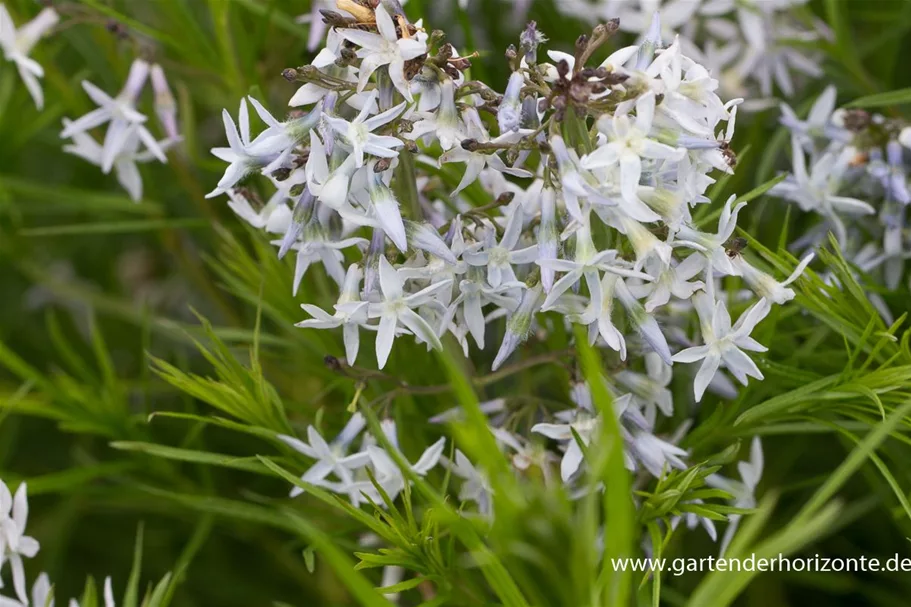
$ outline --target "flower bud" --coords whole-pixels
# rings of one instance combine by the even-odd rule
[[[425,223],[420,223],[412,221],[406,221],[405,225],[408,241],[412,247],[426,252],[441,259],[448,264],[453,265],[457,263],[456,257],[448,247],[437,231],[431,226]]]
[[[515,350],[520,344],[526,340],[530,331],[533,317],[543,302],[542,295],[543,291],[542,286],[539,284],[527,289],[524,293],[522,300],[518,308],[508,320],[506,333],[497,354],[492,366],[492,371],[496,371]]]
[[[148,77],[150,68],[149,64],[145,61],[141,59],[135,59],[132,64],[126,83],[119,97],[134,105],[142,90]]]
[[[551,187],[545,187],[541,194],[541,218],[537,235],[538,257],[539,261],[556,259],[558,248],[558,234],[555,217],[556,197],[556,190]],[[549,293],[553,285],[555,277],[555,269],[542,266],[541,273],[541,280],[545,293]]]
[[[283,258],[297,241],[305,226],[309,221],[313,214],[315,198],[305,184],[301,184],[305,189],[296,203],[292,213],[292,218],[291,223],[284,235],[278,254],[279,259]]]
[[[521,90],[524,83],[524,75],[520,72],[513,72],[509,80],[506,90],[499,107],[497,117],[501,134],[518,131],[521,124]]]
[[[407,251],[407,241],[405,227],[402,219],[398,202],[393,193],[384,182],[381,173],[370,172],[368,191],[369,197],[375,211],[375,216],[383,230],[387,233],[397,248],[403,253]]]
[[[177,106],[166,79],[163,69],[157,63],[151,67],[151,81],[153,90],[155,94],[155,99],[154,103],[156,114],[163,128],[168,139],[176,139],[180,136],[177,125]]]

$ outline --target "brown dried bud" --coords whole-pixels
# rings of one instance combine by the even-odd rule
[[[321,9],[320,12],[323,18],[323,22],[333,27],[339,27],[346,28],[356,24],[356,20],[342,15],[337,12],[325,9]]]
[[[330,370],[334,371],[339,372],[343,370],[343,364],[339,359],[332,355],[326,355],[324,358],[324,363]]]
[[[354,63],[357,59],[357,55],[355,50],[344,45],[340,50],[339,57],[335,63],[340,67],[346,67]]]
[[[448,65],[452,66],[455,70],[462,71],[469,69],[472,65],[470,60],[465,57],[457,57],[449,60]]]
[[[461,141],[461,147],[467,151],[474,152],[478,150],[480,145],[477,139],[466,139]]]
[[[861,109],[853,109],[844,111],[844,127],[850,131],[857,132],[864,130],[870,126],[871,122],[871,117],[869,113]]]
[[[374,173],[381,173],[386,171],[391,167],[392,159],[390,158],[381,158],[377,160],[374,166]]]
[[[583,51],[587,48],[589,40],[588,36],[582,33],[577,39],[575,43],[575,47],[577,51]]]
[[[298,72],[293,68],[285,68],[281,74],[283,78],[290,82],[296,81],[298,77]]]
[[[410,81],[412,79],[421,71],[427,58],[426,53],[420,56],[405,62],[404,69],[404,75],[406,79]]]
[[[440,47],[437,54],[435,59],[439,62],[446,61],[455,56],[455,50],[451,43],[446,43]]]
[[[496,202],[500,206],[509,204],[513,200],[515,196],[514,192],[509,191],[503,193],[497,197]]]

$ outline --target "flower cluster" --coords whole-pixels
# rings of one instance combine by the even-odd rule
[[[167,163],[165,152],[181,140],[177,123],[177,105],[161,66],[137,58],[132,64],[124,88],[113,98],[89,81],[82,81],[82,88],[98,107],[74,121],[64,117],[61,138],[71,140],[63,149],[99,167],[106,175],[113,169],[120,184],[135,202],[142,199],[143,182],[137,165],[155,160]],[[44,75],[43,67],[28,56],[38,41],[57,25],[61,17],[51,8],[45,8],[31,21],[17,30],[5,6],[0,3],[0,48],[8,61],[16,64],[21,77],[39,110],[43,108],[44,96],[38,79]],[[165,135],[165,139],[158,140],[147,128],[148,117],[136,107],[148,80],[153,90],[155,112]],[[93,129],[107,124],[102,143],[98,142],[90,133]]]
[[[799,250],[816,246],[832,231],[841,251],[861,272],[879,278],[888,289],[896,289],[905,277],[905,260],[911,257],[911,232],[907,223],[907,208],[911,200],[907,177],[911,166],[911,129],[906,122],[858,109],[836,109],[837,90],[829,85],[814,103],[806,119],[800,119],[790,106],[782,105],[781,123],[790,131],[793,168],[784,181],[773,188],[770,193],[797,204],[801,211],[817,214],[822,219],[792,245]],[[886,318],[892,318],[888,309],[876,293],[869,295]]]
[[[684,51],[717,76],[723,94],[750,99],[744,103],[744,109],[758,109],[770,106],[775,89],[786,98],[794,97],[800,79],[822,77],[817,53],[807,50],[812,43],[832,37],[824,22],[796,10],[808,0],[611,0],[595,2],[591,0],[556,0],[557,7],[566,14],[592,22],[618,17],[624,30],[635,34],[645,28],[655,11],[660,10],[666,33],[679,32]]]
[[[176,120],[176,105],[163,71],[159,65],[152,65],[141,59],[136,59],[132,64],[125,86],[116,97],[112,97],[87,80],[82,82],[83,89],[99,107],[74,121],[64,118],[64,128],[60,137],[71,139],[71,143],[64,146],[64,150],[100,167],[105,174],[114,169],[119,182],[135,201],[142,199],[142,180],[136,164],[156,160],[166,164],[165,151],[180,141]],[[136,103],[149,79],[155,94],[155,108],[160,122],[167,137],[159,142],[146,126],[148,117],[136,109]],[[103,125],[108,125],[101,145],[89,134],[90,130]]]
[[[738,215],[746,203],[731,197],[722,206],[716,229],[708,229],[708,190],[715,172],[732,172],[737,159],[730,146],[739,98],[724,103],[717,93],[719,84],[705,67],[685,54],[679,38],[665,46],[656,14],[640,45],[619,48],[598,65],[588,65],[593,54],[619,30],[616,20],[599,25],[569,53],[552,50],[539,62],[539,48],[547,39],[532,22],[506,54],[512,72],[503,94],[466,75],[471,60],[443,41],[445,35],[408,21],[397,2],[344,3],[348,15],[323,10],[328,42],[310,65],[285,70],[285,78],[302,83],[288,104],[296,109],[282,122],[255,98],[241,100],[237,124],[227,110],[223,115],[229,147],[212,151],[229,166],[210,197],[227,193],[231,209],[252,226],[272,234],[279,257],[295,251],[294,293],[317,261],[338,287],[338,301],[330,311],[305,302],[302,328],[342,331],[348,366],[359,358],[361,331],[374,332],[377,364],[385,367],[397,338],[408,336],[429,348],[441,348],[441,338],[450,333],[467,354],[472,343],[485,350],[493,326],[506,321],[491,369],[501,368],[531,334],[545,335],[544,314],[557,322],[582,325],[589,342],[612,352],[618,370],[608,381],[624,438],[627,468],[660,477],[672,468],[687,468],[687,452],[677,445],[686,430],[662,439],[657,434],[660,417],[674,413],[670,389],[674,363],[700,363],[692,388],[698,402],[707,390],[731,397],[737,390],[722,368],[741,384],[764,377],[749,353],[766,349],[750,335],[772,308],[795,297],[789,287],[810,261],[808,257],[784,283],[754,267],[739,254],[743,244],[735,236]],[[505,426],[500,405],[489,407],[491,430],[519,470],[538,465],[545,472],[558,459],[562,481],[575,484],[584,466],[583,446],[597,436],[601,422],[585,382],[573,388],[573,408],[539,420],[528,436]],[[365,424],[357,413],[336,440],[328,444],[312,426],[306,443],[285,435],[281,439],[314,462],[302,481],[347,495],[354,504],[378,497],[366,471],[393,498],[406,483],[392,456],[367,435],[359,452],[348,449]],[[489,488],[482,473],[458,450],[453,461],[441,460],[463,482],[461,497],[489,509]],[[422,476],[441,459],[443,440],[431,446],[411,469]],[[740,276],[750,290],[728,295],[720,286],[724,276]],[[266,126],[253,137],[248,103]],[[553,440],[562,456],[532,439],[534,434]],[[394,425],[387,421],[387,443],[396,445]],[[269,183],[265,204],[256,189]],[[731,307],[743,309],[734,323]],[[449,165],[464,165],[460,177]],[[694,324],[700,337],[688,336]]]

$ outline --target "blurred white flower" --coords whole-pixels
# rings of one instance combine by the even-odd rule
[[[53,8],[45,8],[33,19],[17,29],[9,13],[4,4],[0,3],[0,47],[6,60],[15,64],[22,79],[37,108],[41,110],[44,105],[44,95],[39,81],[44,75],[44,71],[41,65],[28,56],[38,41],[45,36],[59,22],[59,16]]]

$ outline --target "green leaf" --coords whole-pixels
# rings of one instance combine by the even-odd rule
[[[124,441],[115,441],[109,444],[113,448],[125,451],[132,451],[172,460],[217,466],[261,474],[268,474],[267,470],[256,457],[247,457],[243,458],[222,454],[185,449],[151,443]]]
[[[854,100],[845,106],[847,108],[869,108],[901,105],[911,103],[911,88],[897,90],[864,96]]]
[[[574,325],[576,343],[583,372],[592,395],[592,399],[602,421],[598,450],[601,455],[597,459],[596,474],[605,483],[603,494],[605,547],[602,562],[602,575],[605,579],[603,605],[626,606],[630,599],[632,584],[632,572],[613,566],[616,559],[629,558],[633,553],[635,513],[631,495],[631,481],[624,463],[623,442],[617,417],[614,411],[612,399],[604,381],[602,366],[599,356],[588,343],[587,335],[581,325]]]
[[[134,551],[133,563],[128,582],[126,593],[123,600],[123,607],[138,607],[139,584],[141,576],[144,528],[141,523],[137,530]]]

